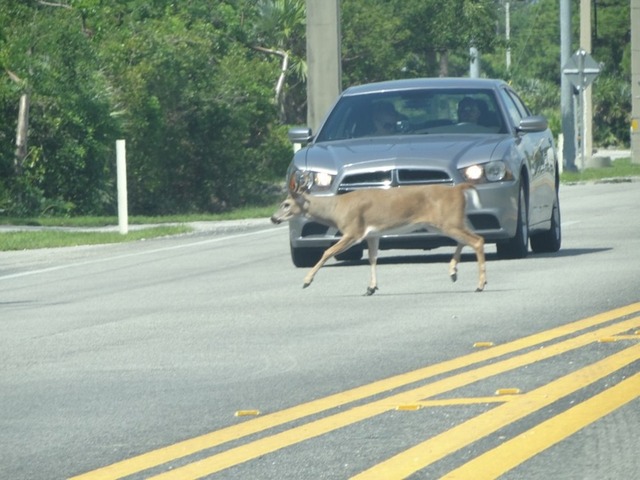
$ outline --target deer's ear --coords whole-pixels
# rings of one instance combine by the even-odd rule
[[[290,176],[289,183],[289,190],[293,196],[298,196],[302,194],[308,190],[311,186],[312,182],[312,174],[308,172],[300,171],[296,171]]]
[[[299,172],[297,171],[290,175],[288,183],[288,188],[290,193],[294,193],[297,189],[298,185],[298,180]]]

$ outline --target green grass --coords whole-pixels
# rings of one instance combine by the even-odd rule
[[[87,245],[119,243],[186,233],[193,231],[186,224],[176,226],[162,226],[130,231],[125,235],[115,232],[92,232],[82,231],[74,232],[54,230],[36,231],[26,231],[4,232],[0,233],[0,251],[7,251]]]
[[[566,183],[571,183],[602,180],[606,179],[615,178],[640,177],[640,164],[635,164],[631,163],[631,158],[621,159],[612,162],[612,167],[596,168],[588,168],[580,172],[563,172],[561,175],[561,182]]]

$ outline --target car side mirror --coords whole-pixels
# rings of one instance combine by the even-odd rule
[[[528,133],[545,131],[548,127],[548,122],[545,116],[538,115],[522,118],[517,128],[518,132]]]
[[[288,130],[288,138],[292,143],[305,144],[309,142],[313,137],[311,128],[307,127],[294,127]]]

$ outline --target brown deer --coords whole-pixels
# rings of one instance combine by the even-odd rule
[[[379,237],[388,231],[409,227],[416,228],[421,225],[430,225],[458,243],[454,254],[449,264],[449,274],[452,281],[457,281],[457,268],[463,247],[468,244],[475,250],[479,271],[477,292],[483,291],[486,283],[484,239],[469,229],[465,213],[467,196],[479,207],[479,200],[473,184],[460,184],[455,186],[437,185],[408,186],[388,189],[363,189],[336,196],[315,196],[308,193],[309,182],[301,173],[292,184],[291,192],[271,218],[272,223],[278,224],[299,215],[305,215],[321,223],[338,229],[343,234],[339,241],[326,250],[319,261],[304,278],[303,289],[311,284],[317,271],[331,258],[363,240],[367,241],[369,262],[371,266],[371,278],[365,295],[373,295],[377,289],[376,267],[379,243]]]

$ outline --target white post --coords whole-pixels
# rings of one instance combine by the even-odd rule
[[[125,140],[116,140],[117,166],[117,179],[118,201],[118,212],[119,232],[124,235],[128,233],[128,201],[127,188],[126,165],[126,153]]]
[[[591,84],[584,89],[583,96],[582,127],[581,135],[582,139],[582,156],[583,168],[590,166],[593,152],[593,112],[592,89]],[[592,43],[591,38],[592,34],[591,23],[591,0],[581,0],[580,5],[580,47],[585,50],[588,54],[592,53]]]
[[[510,3],[508,0],[505,4],[505,38],[507,46],[506,51],[506,69],[509,73],[511,66],[511,58],[510,35]]]
[[[475,46],[471,46],[469,51],[470,59],[470,78],[479,78],[480,74],[480,54],[478,50]]]

